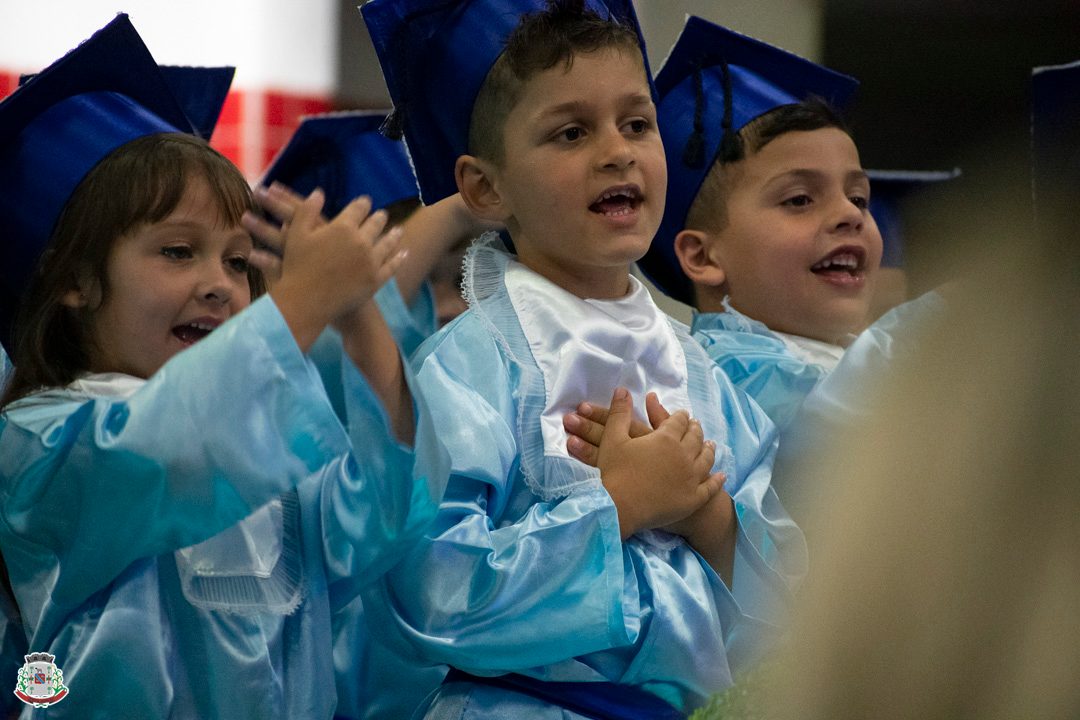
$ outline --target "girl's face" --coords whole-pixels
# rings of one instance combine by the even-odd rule
[[[119,372],[147,379],[176,354],[204,337],[251,302],[247,271],[252,239],[240,225],[226,226],[208,183],[201,175],[193,174],[175,211],[159,223],[140,225],[115,241],[107,261],[108,295],[91,315],[90,369],[94,372]],[[70,306],[92,306],[101,301],[99,289],[91,287],[88,292],[71,291],[64,301]]]

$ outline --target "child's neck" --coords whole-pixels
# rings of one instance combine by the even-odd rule
[[[518,259],[523,265],[574,295],[583,299],[618,299],[626,296],[630,291],[630,264],[608,267],[585,267],[563,263],[555,263],[548,258],[525,254],[519,254]]]

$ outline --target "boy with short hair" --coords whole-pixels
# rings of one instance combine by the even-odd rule
[[[857,87],[856,81],[762,42],[692,16],[657,77],[659,122],[668,154],[669,187],[664,221],[649,252],[639,265],[663,292],[696,308],[691,331],[737,385],[753,396],[782,431],[805,396],[836,363],[850,339],[868,324],[871,295],[882,252],[881,238],[869,210],[870,184],[844,121],[833,108],[843,105]]]
[[[682,326],[666,318],[628,271],[650,244],[662,216],[666,177],[650,79],[632,7],[627,0],[542,3],[537,0],[373,1],[362,8],[380,57],[426,203],[458,191],[479,216],[505,224],[517,255],[508,254],[493,235],[469,251],[465,284],[471,308],[425,345],[412,360],[419,385],[435,407],[454,466],[449,490],[430,534],[388,577],[363,596],[374,633],[417,660],[448,663],[455,669],[429,702],[427,717],[506,718],[679,717],[731,682],[731,674],[755,659],[778,622],[806,565],[802,534],[781,510],[769,483],[776,434],[770,421],[711,362]],[[614,405],[595,469],[569,457],[561,417],[582,400]],[[629,438],[630,418],[654,414],[660,403],[677,411],[647,437]]]

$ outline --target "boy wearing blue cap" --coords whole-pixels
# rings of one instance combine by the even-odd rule
[[[20,675],[21,701],[49,706],[49,717],[332,717],[336,702],[331,686],[331,613],[357,595],[358,586],[383,570],[433,516],[442,482],[416,470],[423,461],[400,438],[431,431],[421,399],[408,392],[397,353],[385,354],[367,301],[396,268],[394,237],[379,238],[386,218],[358,200],[330,222],[322,219],[319,194],[306,198],[284,231],[260,238],[288,246],[271,294],[263,297],[257,257],[243,219],[253,206],[250,187],[235,167],[200,139],[126,16],[122,15],[0,104],[0,176],[8,187],[0,201],[10,229],[0,247],[0,287],[23,305],[5,344],[13,348],[14,373],[0,406],[0,544],[32,652],[63,671],[49,688],[37,687],[29,666]],[[331,320],[343,327],[355,365],[343,362],[350,428],[341,425],[303,353]],[[364,379],[372,368],[398,377],[387,384]],[[424,443],[423,458],[441,463],[436,443]]]
[[[782,430],[792,418],[802,398],[839,359],[847,342],[867,324],[870,299],[882,251],[881,239],[869,210],[870,186],[851,137],[835,110],[855,91],[856,81],[779,49],[692,16],[657,77],[660,127],[668,153],[669,190],[663,224],[641,268],[665,293],[696,308],[692,328],[695,336],[737,385],[753,396]]]
[[[454,466],[446,497],[428,537],[363,597],[373,632],[419,662],[443,662],[454,668],[425,709],[430,718],[535,718],[682,717],[754,659],[778,621],[804,563],[802,535],[780,509],[768,482],[776,437],[771,423],[713,364],[683,328],[663,315],[628,270],[651,242],[661,218],[666,177],[649,76],[632,7],[627,1],[555,2],[501,0],[373,2],[363,6],[426,202],[458,192],[479,216],[504,223],[517,254],[507,253],[493,235],[467,255],[466,288],[471,308],[420,349],[413,360],[419,386],[432,402]],[[583,399],[615,405],[596,469],[569,457],[561,417]],[[632,414],[642,419],[660,403],[679,410],[648,437],[631,439],[627,432]]]

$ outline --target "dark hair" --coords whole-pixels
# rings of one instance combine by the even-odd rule
[[[585,9],[583,0],[551,0],[544,11],[525,15],[508,38],[504,49],[491,68],[475,100],[470,121],[468,144],[470,154],[499,163],[503,162],[503,127],[507,117],[519,100],[528,81],[539,73],[554,67],[561,62],[569,69],[575,56],[609,48],[632,51],[640,55],[640,43],[635,28],[614,20],[607,20],[590,10]]]
[[[67,292],[89,281],[99,287],[101,303],[108,296],[107,261],[115,241],[142,223],[157,223],[169,216],[180,203],[191,177],[203,177],[209,185],[223,222],[237,226],[244,211],[253,207],[250,187],[236,166],[202,140],[186,134],[154,134],[128,142],[99,162],[76,188],[56,222],[49,245],[39,261],[21,301],[14,326],[14,370],[0,403],[1,407],[40,388],[65,386],[88,368],[89,322],[97,307],[72,309],[61,302]],[[249,285],[253,298],[266,289],[261,274],[252,267],[249,271]]]
[[[726,197],[728,193],[726,166],[739,162],[749,154],[754,154],[779,137],[788,133],[800,131],[804,132],[827,128],[836,128],[851,136],[851,130],[839,113],[825,101],[815,96],[799,103],[784,105],[767,112],[751,121],[740,130],[730,153],[718,155],[690,206],[685,223],[687,228],[722,228],[726,223]]]

